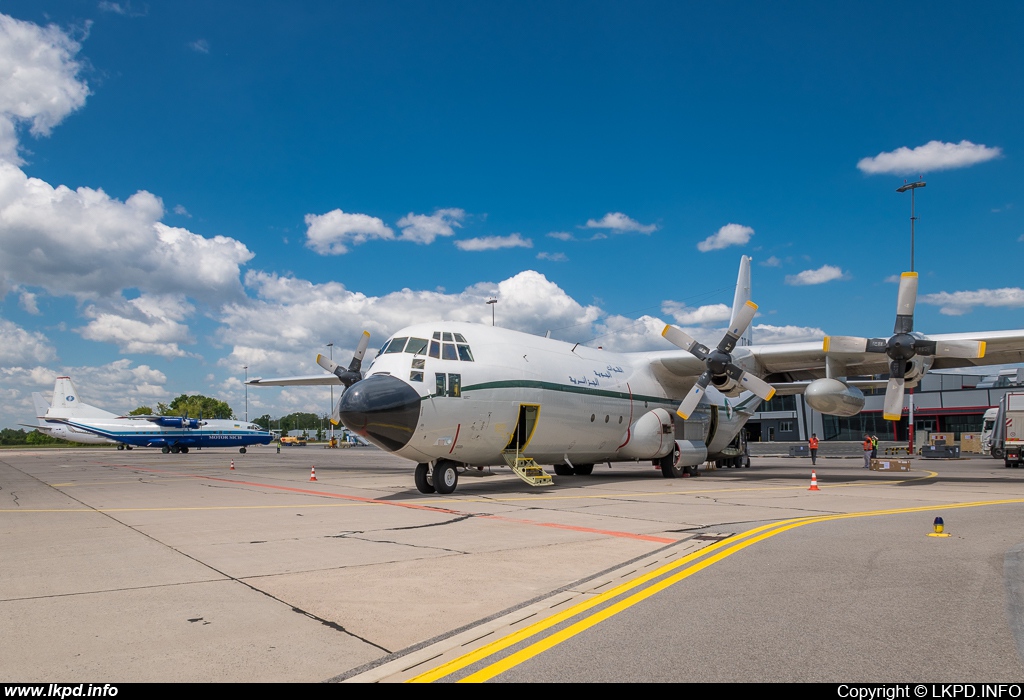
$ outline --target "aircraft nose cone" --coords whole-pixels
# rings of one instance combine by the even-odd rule
[[[340,418],[344,426],[382,448],[394,452],[405,446],[411,439],[419,417],[421,399],[417,392],[405,382],[388,375],[375,375],[355,383],[345,391],[339,403]]]

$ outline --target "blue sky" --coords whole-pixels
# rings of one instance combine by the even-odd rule
[[[71,373],[84,399],[118,412],[192,391],[219,396],[243,413],[242,366],[259,376],[315,372],[314,357],[330,341],[345,358],[365,327],[377,343],[406,324],[429,317],[489,321],[488,295],[498,294],[498,324],[624,350],[664,348],[656,330],[664,320],[717,340],[741,255],[754,258],[755,342],[806,340],[829,334],[884,336],[892,331],[896,289],[890,279],[909,267],[909,196],[894,191],[907,178],[928,181],[919,194],[915,267],[921,275],[917,330],[933,333],[1024,327],[1017,259],[1024,251],[1020,196],[1024,81],[1024,8],[1018,3],[887,4],[618,2],[147,3],[142,2],[0,2],[0,360],[0,424],[12,425],[31,416],[29,393],[50,390],[56,374]],[[328,408],[318,389],[249,391],[249,416]]]

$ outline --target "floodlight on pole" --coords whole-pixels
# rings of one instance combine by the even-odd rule
[[[906,183],[895,190],[900,193],[911,191],[912,206],[911,209],[911,242],[910,271],[914,273],[914,249],[915,227],[916,218],[915,211],[915,192],[917,188],[925,187],[926,183],[919,179],[919,181]],[[914,392],[912,387],[908,392],[908,453],[914,455],[914,433],[915,429],[914,408]]]
[[[486,304],[490,305],[492,310],[492,326],[495,325],[494,306],[498,302],[497,298],[491,298],[486,301]]]
[[[900,193],[911,191],[912,198],[911,223],[911,244],[910,267],[911,272],[915,271],[914,264],[914,253],[915,223],[917,218],[915,215],[915,189],[927,186],[925,181],[921,180],[915,182],[907,183],[895,190]]]

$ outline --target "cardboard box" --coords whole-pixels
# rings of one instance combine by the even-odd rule
[[[881,471],[911,471],[910,460],[890,459],[872,459],[870,465],[870,470]]]

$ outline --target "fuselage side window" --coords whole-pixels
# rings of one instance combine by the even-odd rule
[[[454,344],[448,343],[444,343],[442,347],[442,359],[449,360],[457,360],[458,358],[456,348]]]
[[[460,360],[464,361],[473,362],[473,357],[469,346],[464,344],[459,344],[457,347]]]
[[[444,396],[446,392],[446,375],[442,373],[435,373],[435,394],[438,396]]]
[[[401,353],[404,350],[408,337],[393,338],[390,343],[388,343],[387,347],[384,351],[385,354]]]
[[[437,340],[433,340],[430,342],[429,355],[430,357],[435,359],[440,357],[440,344]]]
[[[410,338],[405,350],[406,353],[415,354],[424,354],[428,341],[424,339],[416,338]]]

